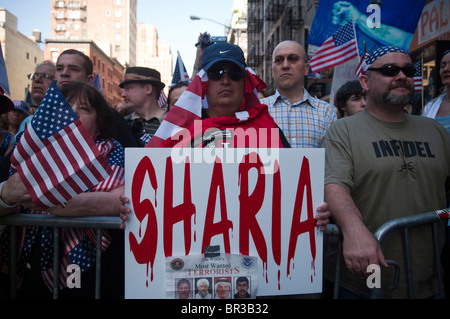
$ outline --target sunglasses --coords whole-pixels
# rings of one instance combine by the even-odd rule
[[[227,69],[229,70],[219,69],[211,69],[207,71],[208,79],[212,80],[213,81],[218,81],[222,79],[225,73],[227,73],[229,78],[233,81],[240,81],[244,76],[244,72],[242,69],[238,68]]]
[[[392,77],[398,75],[401,70],[407,77],[412,77],[416,74],[416,69],[412,66],[399,67],[399,66],[387,64],[379,68],[368,68],[368,70],[379,71],[382,75]]]
[[[27,76],[28,78],[29,79],[33,81],[39,78],[40,79],[46,79],[53,80],[54,78],[55,77],[47,73],[32,73]]]

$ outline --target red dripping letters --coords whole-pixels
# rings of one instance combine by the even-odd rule
[[[135,214],[141,224],[148,215],[144,234],[138,234],[142,239],[139,243],[132,232],[129,236],[130,248],[138,264],[150,264],[154,262],[158,244],[158,222],[162,223],[164,256],[172,256],[174,236],[174,226],[179,223],[183,223],[183,232],[185,254],[191,254],[193,218],[194,223],[199,214],[205,214],[202,237],[198,240],[202,243],[202,254],[205,247],[209,246],[215,236],[222,236],[224,252],[231,253],[230,236],[239,234],[239,254],[248,255],[250,250],[250,240],[252,240],[257,252],[265,267],[269,258],[272,258],[279,267],[284,257],[288,266],[286,272],[289,277],[291,261],[295,258],[298,237],[304,233],[308,233],[313,264],[316,257],[315,226],[317,222],[314,218],[309,161],[305,156],[303,159],[293,209],[295,211],[285,214],[293,219],[289,220],[290,230],[288,245],[288,256],[282,256],[281,230],[282,216],[281,204],[282,200],[282,176],[278,161],[274,161],[276,167],[273,174],[265,174],[263,165],[258,154],[254,152],[244,156],[238,166],[238,198],[230,199],[226,197],[227,187],[236,187],[236,185],[226,185],[224,178],[223,163],[218,157],[215,161],[208,191],[202,199],[207,201],[206,212],[198,211],[191,192],[197,187],[191,176],[191,165],[187,156],[184,166],[184,176],[175,176],[171,157],[166,158],[163,201],[164,205],[161,219],[157,219],[155,211],[156,204],[156,194],[154,205],[148,198],[141,201],[140,197],[147,174],[155,194],[158,187],[154,166],[148,157],[143,157],[139,163],[133,177],[131,188],[131,198]],[[257,219],[265,200],[271,200],[271,233],[264,232]],[[176,207],[173,203],[174,184],[177,181],[183,181],[183,202]],[[238,219],[229,218],[230,213],[227,209],[227,200],[234,200],[238,201],[239,211],[232,214],[239,214]],[[257,174],[252,192],[250,190],[249,177],[251,170]],[[307,216],[301,222],[302,203],[306,203]],[[216,210],[220,211],[220,219],[215,214]],[[239,221],[239,225],[233,225],[233,220]],[[268,248],[267,242],[272,243]],[[269,195],[267,189],[272,190]],[[238,228],[234,234],[234,227]],[[194,235],[194,242],[198,241]],[[266,187],[270,183],[272,187]]]

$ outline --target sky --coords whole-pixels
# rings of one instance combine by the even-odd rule
[[[157,27],[159,39],[169,42],[174,60],[174,68],[178,50],[190,76],[191,75],[196,51],[195,44],[200,33],[207,31],[212,36],[225,36],[225,25],[229,25],[231,20],[233,0],[137,0],[137,23],[153,24]],[[36,28],[42,32],[42,40],[50,39],[50,0],[0,0],[0,7],[6,9],[17,17],[18,31],[29,37]],[[193,21],[189,19],[192,14],[205,19]]]

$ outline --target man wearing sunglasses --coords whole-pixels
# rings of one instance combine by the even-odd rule
[[[266,87],[265,83],[246,65],[243,50],[237,46],[227,43],[216,43],[206,48],[202,57],[202,64],[200,72],[194,77],[191,83],[168,113],[158,130],[150,141],[147,147],[206,147],[210,148],[219,147],[269,147],[273,148],[290,147],[283,134],[268,111],[267,106],[260,103],[257,93]],[[317,225],[324,232],[328,223],[329,212],[327,203],[317,207]],[[128,215],[131,211],[127,204],[130,200],[121,194],[120,199],[123,203],[121,217],[125,222]],[[123,222],[122,228],[126,226]]]
[[[397,47],[380,47],[367,58],[365,73],[359,80],[366,93],[366,109],[352,116],[340,119],[331,126],[323,140],[326,151],[325,200],[329,203],[331,215],[343,233],[343,253],[345,265],[341,266],[341,297],[368,297],[370,293],[365,277],[369,276],[368,266],[375,264],[384,268],[388,267],[386,260],[394,260],[400,264],[400,280],[398,288],[387,292],[386,287],[394,283],[392,266],[387,269],[383,269],[383,292],[385,298],[408,298],[405,266],[400,229],[394,232],[383,240],[382,249],[372,234],[384,223],[393,219],[442,209],[446,207],[446,181],[450,175],[450,135],[436,121],[403,113],[404,106],[411,101],[414,91],[414,70],[409,54]],[[427,225],[410,229],[414,298],[426,298],[435,296],[438,292],[434,260],[431,227]],[[336,263],[328,259],[324,274],[327,279],[333,280]],[[444,224],[438,224],[440,245],[444,239]]]
[[[269,113],[266,105],[261,104],[255,92],[264,88],[265,84],[253,71],[246,67],[245,59],[242,49],[236,45],[221,42],[208,46],[203,53],[201,69],[193,79],[190,85],[167,114],[163,122],[148,146],[169,147],[177,146],[210,147],[259,147],[263,145],[267,147],[290,147],[282,133]],[[249,138],[242,138],[246,133],[256,135]],[[189,134],[189,138],[180,138],[181,134]],[[201,130],[196,129],[195,123],[200,124]],[[191,145],[183,145],[179,143],[191,143]]]

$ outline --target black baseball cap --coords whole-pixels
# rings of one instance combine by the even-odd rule
[[[242,69],[245,69],[246,65],[245,60],[244,53],[240,47],[226,42],[221,42],[219,43],[215,43],[207,47],[204,52],[202,58],[202,68],[206,71],[214,64],[221,61],[230,61],[234,63]]]

